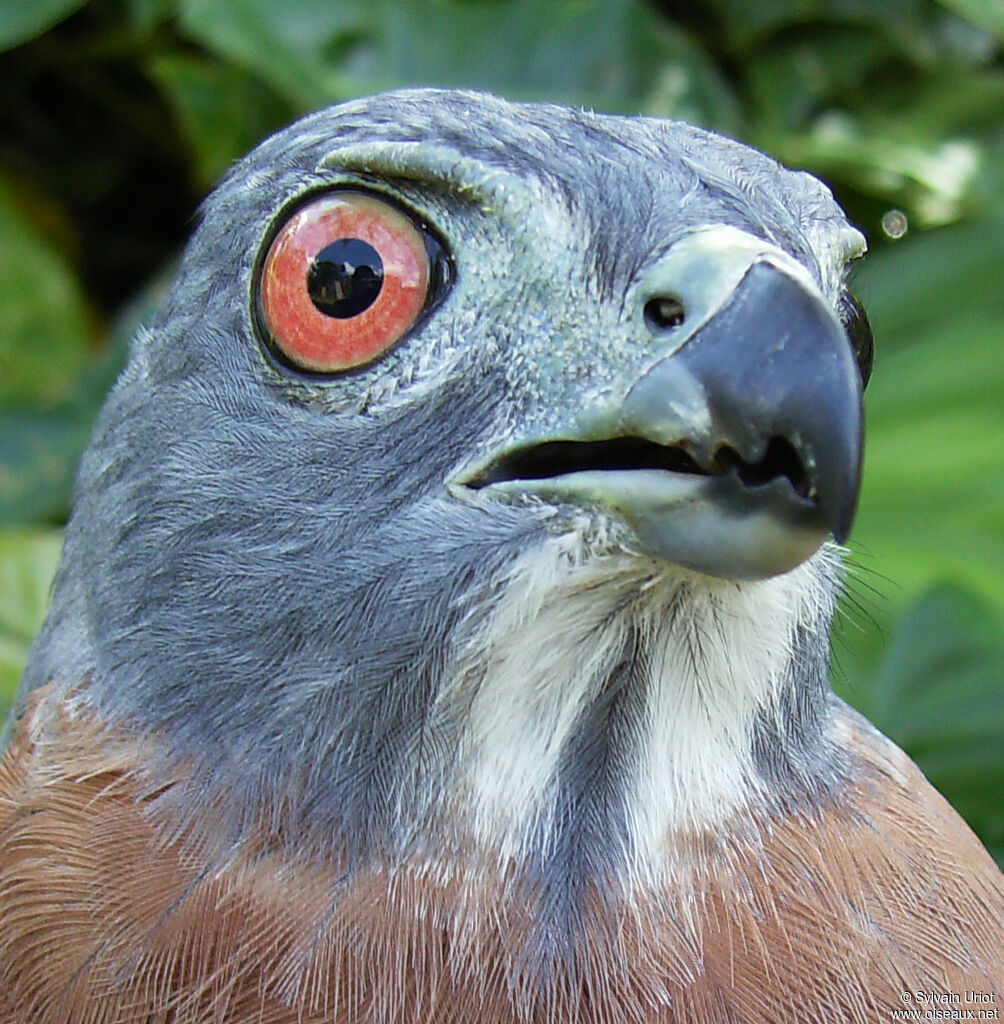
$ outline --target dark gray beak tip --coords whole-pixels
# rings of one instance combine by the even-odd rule
[[[633,387],[624,406],[624,426],[644,437],[669,433],[664,412],[680,394],[699,394],[707,410],[707,426],[688,436],[700,451],[724,453],[735,470],[735,486],[716,488],[715,493],[734,521],[738,517],[770,517],[822,540],[830,533],[840,545],[848,539],[857,507],[863,440],[862,385],[847,333],[818,290],[767,260],[752,264],[732,294],[730,301],[673,353],[649,369]],[[765,545],[785,545],[773,528],[764,530]],[[695,431],[695,424],[681,424],[681,429]],[[750,544],[757,544],[755,531],[750,532]]]
[[[829,526],[834,539],[839,544],[844,545],[849,538],[857,511],[861,477],[861,461],[859,457],[856,467],[841,490],[841,494],[829,519]],[[859,445],[858,449],[859,455],[861,450]]]
[[[856,513],[856,502],[842,511],[834,518],[831,528],[831,532],[834,539],[838,544],[843,545],[846,543],[850,535],[854,517]]]

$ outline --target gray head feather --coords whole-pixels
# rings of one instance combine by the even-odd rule
[[[621,299],[636,273],[695,225],[727,223],[774,242],[806,266],[825,294],[833,297],[842,271],[847,223],[823,185],[739,144],[679,123],[598,116],[554,106],[516,106],[469,92],[408,91],[362,100],[314,114],[267,140],[234,168],[210,198],[157,320],[136,341],[131,361],[106,405],[84,461],[50,617],[37,643],[23,688],[81,685],[105,718],[165,738],[166,758],[193,763],[193,785],[233,794],[232,806],[255,809],[280,796],[300,833],[359,837],[359,854],[396,843],[418,826],[400,821],[402,781],[435,790],[457,723],[426,718],[444,673],[471,641],[471,605],[486,602],[517,559],[571,526],[569,517],[548,507],[463,504],[451,498],[443,481],[505,441],[515,426],[546,430],[593,392],[613,387],[647,358],[624,327]],[[438,231],[455,259],[456,281],[440,307],[384,359],[329,382],[286,375],[262,352],[253,321],[253,278],[261,247],[284,209],[307,192],[342,183],[388,194]],[[627,774],[635,731],[630,693],[640,639],[628,634],[616,668],[564,755],[569,815],[600,794],[616,815],[615,779]],[[824,710],[825,620],[798,653],[805,692],[791,712],[806,730]],[[441,170],[424,174],[410,162],[392,181],[366,165],[385,144],[409,144]],[[569,877],[582,850],[558,843]],[[757,756],[774,773],[785,758],[765,746]],[[603,766],[593,789],[582,764]],[[817,584],[832,596],[831,574],[820,571]]]

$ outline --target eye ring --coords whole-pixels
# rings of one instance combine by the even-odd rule
[[[397,344],[443,296],[452,278],[452,260],[428,226],[385,196],[353,187],[311,193],[286,212],[264,242],[254,277],[254,309],[259,335],[267,352],[283,370],[312,377],[333,377],[367,366]]]

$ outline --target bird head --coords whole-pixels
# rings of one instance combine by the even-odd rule
[[[283,805],[300,837],[353,836],[361,849],[407,846],[433,827],[561,860],[590,837],[561,838],[586,805],[607,808],[593,845],[643,859],[676,824],[706,822],[782,777],[810,790],[829,769],[823,739],[828,624],[837,584],[835,545],[850,529],[860,480],[863,385],[871,355],[867,323],[845,284],[847,264],[864,246],[824,186],[740,144],[677,122],[600,116],[548,105],[515,105],[473,93],[414,90],[359,100],[312,115],[270,138],[233,168],[210,198],[157,318],[136,338],[130,362],[107,403],[84,461],[53,604],[24,685],[87,680],[84,695],[107,720],[137,722],[163,748],[165,764],[189,763],[199,786],[231,793],[238,833],[255,807]]]

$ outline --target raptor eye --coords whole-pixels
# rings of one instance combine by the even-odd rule
[[[437,242],[400,209],[373,195],[354,191],[337,191],[317,196],[295,210],[273,237],[262,264],[258,284],[259,315],[268,346],[285,365],[313,374],[332,374],[370,363],[393,345],[415,324],[442,276],[437,264],[443,258]]]
[[[857,362],[863,386],[867,385],[871,374],[873,359],[873,336],[869,321],[862,305],[854,293],[845,287],[840,298],[839,316],[850,340],[855,358]]]

